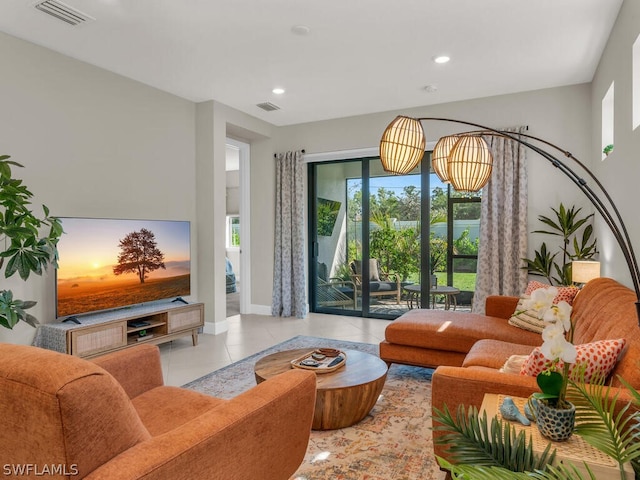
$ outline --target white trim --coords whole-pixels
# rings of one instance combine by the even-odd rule
[[[315,163],[338,160],[346,160],[360,158],[375,157],[379,157],[379,147],[367,147],[367,148],[343,150],[338,151],[314,153],[304,155],[304,163]],[[426,143],[425,151],[433,150],[436,143],[434,140]]]
[[[203,333],[208,334],[217,335],[225,332],[229,330],[229,322],[225,319],[224,321],[216,322],[204,322]]]
[[[251,195],[250,180],[250,145],[227,137],[226,141],[229,145],[239,148],[239,152],[240,202],[239,209],[241,236],[239,273],[242,284],[242,288],[240,288],[240,313],[247,313],[249,309],[251,294],[251,268],[251,250],[250,241],[251,237],[250,222],[251,217],[250,206]]]
[[[342,160],[358,158],[375,157],[379,155],[379,151],[378,147],[367,147],[369,148],[353,149],[329,152],[313,153],[304,155],[304,163],[313,163],[337,160]]]
[[[250,307],[250,313],[258,315],[271,316],[272,314],[270,305],[262,305],[252,304]]]

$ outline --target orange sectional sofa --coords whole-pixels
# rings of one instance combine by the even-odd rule
[[[141,345],[103,356],[91,361],[31,346],[0,344],[0,410],[2,414],[0,433],[2,469],[23,469],[20,478],[129,479],[259,479],[286,480],[297,470],[306,452],[315,403],[316,381],[314,372],[292,370],[267,381],[230,400],[219,399],[181,388],[164,386],[158,347]]]
[[[542,342],[540,334],[529,332],[508,324],[508,319],[515,310],[518,297],[493,296],[486,300],[486,315],[447,311],[413,310],[398,318],[387,327],[384,340],[380,345],[380,357],[390,363],[403,363],[436,368],[432,380],[432,407],[442,410],[445,405],[454,412],[460,405],[480,407],[485,393],[492,393],[523,397],[539,390],[534,377],[499,371],[511,355],[527,355]],[[626,339],[626,346],[610,377],[615,390],[621,386],[618,376],[622,377],[636,389],[640,389],[640,331],[635,303],[637,299],[633,291],[610,278],[599,278],[585,285],[573,302],[572,319],[575,325],[574,344],[583,344],[601,340]],[[625,402],[631,400],[626,390],[621,389],[620,401]],[[435,452],[439,455],[443,454],[442,448],[436,445]],[[434,432],[435,438],[440,432]]]

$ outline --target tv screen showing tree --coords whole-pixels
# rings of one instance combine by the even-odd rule
[[[57,318],[163,300],[179,298],[190,294],[190,225],[188,221],[134,220],[112,219],[61,218],[65,233],[58,243],[59,260],[56,275]]]

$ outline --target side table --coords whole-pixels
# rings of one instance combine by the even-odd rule
[[[525,430],[528,437],[532,439],[534,453],[541,454],[549,443],[553,444],[552,448],[556,448],[556,456],[555,463],[571,463],[585,478],[589,478],[584,465],[586,463],[598,480],[616,480],[620,478],[620,474],[617,463],[610,457],[586,442],[579,436],[574,434],[565,442],[552,442],[541,435],[535,425],[525,426],[518,422],[513,421],[509,424],[514,426],[517,432]],[[498,409],[506,395],[496,394],[485,394],[480,412],[485,411],[489,421],[493,416],[502,419]],[[518,408],[522,412],[527,399],[519,397],[511,397]],[[631,464],[627,463],[624,467],[627,478],[634,479],[634,472]]]
[[[332,372],[317,374],[317,392],[314,415],[312,426],[312,430],[329,430],[347,427],[359,422],[369,413],[377,401],[385,383],[388,369],[387,364],[377,356],[354,350],[344,350],[348,360],[344,366]],[[256,382],[259,383],[292,368],[290,361],[314,350],[311,348],[306,348],[279,352],[263,357],[257,361],[254,367]]]
[[[461,292],[458,288],[444,285],[445,286],[438,286],[431,288],[430,295],[432,302],[432,308],[435,308],[435,297],[439,295],[444,296],[444,309],[448,311],[453,303],[453,310],[456,310],[457,304],[455,296]],[[403,286],[403,290],[407,293],[407,305],[409,309],[417,308],[421,308],[421,284],[410,284]]]

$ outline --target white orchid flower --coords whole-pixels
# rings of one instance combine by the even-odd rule
[[[548,359],[552,361],[561,360],[566,363],[575,363],[577,354],[575,346],[571,343],[562,335],[556,335],[544,342],[540,349],[541,353]]]
[[[553,301],[558,293],[558,289],[555,287],[549,287],[547,288],[540,288],[533,291],[529,299],[523,301],[523,308],[526,310],[532,310],[536,312],[539,319],[542,319],[549,308],[553,305]]]
[[[571,317],[572,307],[566,301],[562,301],[555,305],[554,305],[547,309],[543,316],[543,320],[546,322],[559,324],[563,325],[564,331],[569,331],[571,328]]]
[[[542,338],[544,342],[550,341],[553,342],[556,338],[560,337],[565,339],[565,332],[562,323],[549,323],[543,330],[541,334]]]

